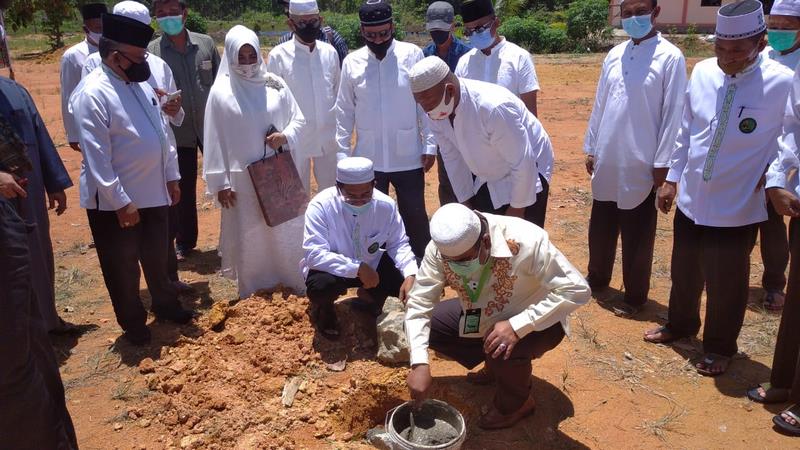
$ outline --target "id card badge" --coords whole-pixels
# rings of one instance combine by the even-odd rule
[[[481,309],[480,308],[476,309],[470,309],[466,311],[465,320],[464,330],[463,334],[471,334],[478,333],[480,328]]]

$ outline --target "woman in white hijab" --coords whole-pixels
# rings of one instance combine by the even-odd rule
[[[302,245],[304,221],[302,216],[275,227],[267,227],[247,168],[249,164],[261,159],[265,153],[265,143],[274,150],[282,146],[295,149],[299,133],[305,123],[302,114],[285,82],[275,75],[267,73],[256,34],[244,26],[235,26],[226,35],[225,48],[218,75],[210,92],[205,112],[204,163],[203,175],[209,193],[215,196],[222,208],[219,250],[222,258],[222,274],[238,281],[239,294],[242,299],[262,289],[271,289],[280,284],[302,294],[306,288],[297,264],[303,257]],[[271,125],[282,131],[267,135]]]

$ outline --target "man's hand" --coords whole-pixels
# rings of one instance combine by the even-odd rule
[[[379,275],[376,270],[367,264],[362,262],[359,268],[357,275],[365,289],[372,289],[378,286],[380,279]]]
[[[234,207],[236,204],[236,193],[229,188],[218,192],[218,200],[222,207],[228,209]]]
[[[771,188],[766,191],[770,201],[778,214],[795,218],[800,216],[800,199],[790,191],[780,188]]]
[[[523,218],[524,220],[524,216],[526,208],[514,208],[509,206],[506,211],[505,215],[511,217]]]
[[[430,366],[427,364],[414,365],[407,377],[407,385],[409,389],[411,397],[417,405],[428,398],[431,385],[433,380],[430,371]]]
[[[504,360],[508,360],[520,339],[516,333],[508,320],[497,322],[489,333],[484,339],[484,351],[486,355],[490,355],[494,360],[502,356]]]
[[[0,195],[7,199],[10,199],[18,197],[26,198],[28,193],[18,184],[15,176],[7,172],[0,172]]]
[[[67,208],[67,199],[66,195],[64,191],[52,193],[47,193],[49,204],[49,210],[55,209],[56,214],[59,216],[65,212]]]
[[[658,208],[662,213],[667,214],[670,212],[677,192],[676,183],[667,181],[666,181],[657,189],[657,202]]]
[[[268,146],[274,150],[278,150],[282,146],[287,144],[288,140],[283,133],[274,133],[265,137],[265,142]]]
[[[595,157],[592,155],[587,155],[586,157],[585,164],[587,172],[590,176],[593,175],[595,163]]]
[[[423,154],[421,157],[421,161],[423,165],[424,172],[426,173],[430,171],[433,166],[435,161],[436,161],[436,156],[432,155]]]
[[[120,227],[124,229],[134,227],[140,222],[140,218],[138,210],[133,203],[129,203],[129,204],[122,208],[116,211],[117,216]]]
[[[175,206],[180,202],[181,196],[181,191],[179,185],[179,181],[175,180],[176,181],[171,181],[167,183],[167,189],[169,193],[171,200],[171,206]]]
[[[669,168],[654,168],[653,171],[654,188],[659,189],[663,184],[666,180],[669,170]]]
[[[401,286],[399,292],[399,298],[404,305],[406,304],[408,295],[413,286],[416,277],[414,275],[407,277]]]
[[[78,142],[70,142],[69,145],[73,150],[77,152],[81,152],[81,150],[80,146]]]
[[[163,105],[162,110],[167,116],[174,118],[179,112],[181,108],[182,104],[182,100],[180,96],[179,96],[174,99],[168,102]]]

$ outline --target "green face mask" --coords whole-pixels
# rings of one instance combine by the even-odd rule
[[[783,52],[788,50],[794,46],[797,39],[798,31],[794,30],[768,30],[768,40],[771,47],[778,52]]]
[[[458,275],[464,278],[468,278],[482,267],[480,263],[479,256],[474,259],[469,261],[460,262],[448,261],[448,264],[452,271]]]

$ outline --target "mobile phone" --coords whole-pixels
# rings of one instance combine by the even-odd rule
[[[182,90],[178,90],[174,92],[167,94],[166,98],[166,102],[171,102],[181,96]]]

